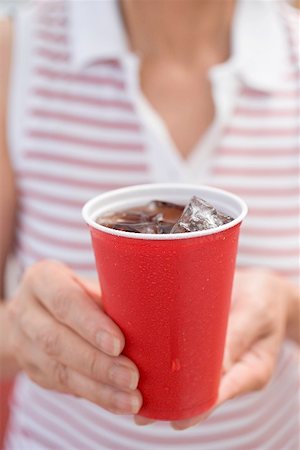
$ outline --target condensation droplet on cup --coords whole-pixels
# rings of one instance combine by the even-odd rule
[[[180,370],[181,368],[180,360],[177,358],[176,358],[172,360],[171,365],[171,370],[172,372],[176,372]]]

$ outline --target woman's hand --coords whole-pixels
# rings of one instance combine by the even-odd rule
[[[124,356],[119,356],[124,346],[124,336],[116,324],[101,309],[99,295],[61,263],[50,261],[44,261],[34,265],[25,273],[15,298],[7,305],[11,331],[8,341],[9,351],[13,353],[20,366],[34,382],[47,389],[51,389],[84,398],[114,413],[136,414],[140,408],[142,401],[140,392],[136,389],[138,384],[139,376],[137,368],[134,363]]]
[[[262,389],[271,379],[283,338],[286,330],[289,294],[290,287],[288,282],[273,273],[258,269],[237,271],[234,284],[232,309],[230,314],[224,360],[224,371],[221,381],[218,400],[213,409],[227,401],[241,395]],[[172,426],[176,429],[185,429],[197,424],[209,415],[213,411],[209,412],[201,416],[186,420],[172,422]],[[151,421],[138,416],[136,422],[142,425]]]

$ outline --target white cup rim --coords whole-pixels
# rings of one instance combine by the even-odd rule
[[[246,203],[238,196],[230,192],[214,187],[203,185],[197,185],[181,183],[166,183],[156,184],[149,184],[137,185],[114,190],[98,195],[87,202],[82,209],[82,215],[85,222],[91,227],[105,233],[120,237],[136,239],[161,241],[183,239],[188,239],[220,233],[234,227],[242,222],[247,214],[248,210]],[[129,199],[136,193],[147,195],[150,199],[152,192],[159,191],[163,192],[167,190],[185,192],[191,191],[190,196],[195,195],[200,195],[207,200],[207,196],[226,199],[228,203],[235,207],[239,210],[237,216],[230,222],[219,227],[206,230],[187,233],[161,234],[154,234],[136,233],[112,229],[99,224],[94,219],[97,210],[101,209],[99,203],[107,203],[111,200],[115,200],[119,197]],[[142,200],[136,204],[143,204]],[[162,193],[162,197],[168,197]],[[106,213],[110,209],[106,207]],[[124,204],[124,209],[127,207]]]

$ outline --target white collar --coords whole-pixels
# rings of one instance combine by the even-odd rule
[[[72,62],[76,68],[80,68],[100,59],[120,59],[128,53],[128,46],[126,34],[119,9],[118,0],[101,0],[83,1],[73,0],[69,2],[70,12],[70,25],[72,52]]]
[[[249,0],[238,0],[233,26],[232,39],[232,53],[231,60],[240,77],[250,86],[260,90],[267,91],[280,88],[284,80],[284,73],[289,63],[289,52],[288,41],[278,3],[268,0],[253,1]],[[74,0],[69,2],[71,15],[72,62],[75,68],[81,68],[99,59],[122,59],[130,54],[128,43],[117,0],[97,0],[86,2]]]

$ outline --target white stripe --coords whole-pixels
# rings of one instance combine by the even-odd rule
[[[120,129],[116,128],[118,130],[129,133],[138,133],[138,131],[122,129],[121,127],[124,123],[135,126],[140,124],[134,112],[127,110],[106,108],[98,107],[95,109],[89,105],[77,104],[75,110],[71,108],[69,103],[65,101],[55,101],[51,99],[46,107],[39,97],[33,97],[29,103],[28,114],[33,110],[41,109],[51,114],[62,114],[74,116],[79,119],[83,118],[87,120],[92,120],[107,123],[121,123]],[[50,119],[40,116],[39,118],[41,122],[48,120],[56,120],[51,118]],[[77,124],[83,128],[89,125],[82,124]],[[105,128],[104,124],[101,128]],[[60,126],[61,128],[61,121]]]
[[[253,237],[246,235],[241,234],[240,245],[245,245],[249,247],[258,248],[262,247],[264,249],[269,249],[274,251],[278,250],[281,255],[280,250],[296,250],[299,246],[299,241],[300,233],[298,236],[292,235],[294,236],[288,236],[283,239],[278,239],[278,237],[266,236],[265,235],[260,237],[257,236]]]
[[[227,135],[224,137],[222,147],[224,148],[229,147],[244,148],[245,150],[250,149],[256,148],[261,149],[266,149],[270,148],[273,149],[294,148],[298,148],[299,142],[299,133],[291,136],[272,136],[262,137],[258,135],[244,136],[240,136],[236,134],[232,133]]]
[[[105,191],[105,189],[96,189],[90,188],[84,187],[86,188],[71,186],[67,186],[67,184],[63,184],[52,182],[43,182],[39,180],[32,180],[29,179],[25,180],[20,180],[19,186],[33,190],[38,193],[41,193],[49,195],[52,197],[56,196],[61,199],[72,200],[77,200],[82,202],[82,207],[86,201],[98,194]],[[68,205],[67,205],[64,213],[62,209],[62,217],[66,217],[68,209]],[[52,204],[48,204],[48,210],[50,211],[52,207]],[[75,207],[77,215],[79,211],[78,207]],[[61,194],[63,191],[63,196]]]
[[[299,426],[298,420],[295,424],[295,419],[291,415],[286,422],[283,422],[274,435],[270,438],[266,444],[266,450],[274,450],[275,448],[279,450],[300,450]],[[277,442],[280,442],[282,436],[286,436],[286,440],[284,444],[284,448],[279,448],[277,443],[277,447],[275,447]]]
[[[24,427],[34,430],[38,432],[47,439],[51,441],[58,446],[58,449],[62,449],[62,445],[65,450],[69,449],[68,442],[61,437],[56,435],[56,434],[51,432],[45,427],[32,418],[31,415],[19,409],[18,413],[19,419],[22,423]],[[35,444],[37,449],[41,448],[39,444]],[[34,446],[34,439],[30,439],[30,443],[32,441]],[[29,450],[29,448],[25,449]]]
[[[40,67],[55,71],[55,72],[76,73],[70,69],[70,64],[71,63],[57,59],[54,60],[49,57],[45,56],[39,53],[39,50],[43,50],[59,54],[67,54],[67,52],[62,49],[58,49],[54,50],[53,46],[46,44],[42,44],[39,42],[33,50],[34,54],[33,65],[35,67]],[[124,83],[124,73],[121,67],[119,67],[112,65],[107,65],[104,64],[100,65],[93,65],[85,69],[84,74],[90,76],[95,76],[114,79],[115,80]]]
[[[122,435],[122,443],[126,444],[130,444],[130,448],[136,448],[135,445],[142,441],[145,449],[151,448],[146,444],[147,436],[156,432],[155,428],[150,432],[145,429],[137,428],[132,422],[132,418],[124,419],[124,424],[127,430],[131,429],[136,432],[137,440],[133,440],[124,436],[121,431],[116,435]],[[78,418],[72,406],[73,402],[69,398],[54,399],[52,395],[50,400],[48,393],[41,390],[39,390],[39,394],[52,404],[54,408],[57,407],[61,408],[66,416],[74,419],[74,427],[76,427],[76,422]],[[207,423],[196,429],[190,431],[189,435],[199,436],[199,443],[201,442],[201,438],[206,439],[215,435],[216,431],[214,425],[211,426]],[[252,423],[247,414],[246,413],[242,419],[231,421],[234,429],[238,431],[239,427]],[[271,409],[272,405],[260,401],[261,406],[258,406],[255,415],[251,418],[257,420],[257,416],[265,416],[267,411],[262,411],[267,408]],[[84,411],[82,410],[80,421],[85,427],[90,428],[94,433],[95,429],[95,425],[89,421],[89,417],[85,418]],[[106,421],[110,421],[113,427],[118,420],[118,418],[102,410],[98,410],[100,414],[105,416]],[[163,430],[160,430],[162,436],[167,439],[167,436],[173,437],[177,434],[169,428],[168,424],[166,424]],[[218,424],[218,432],[228,431],[230,427],[228,423]],[[99,432],[100,436],[104,433],[105,436],[112,437],[111,430],[106,430],[104,426]],[[279,411],[276,417],[284,416],[284,409]],[[89,410],[89,404],[85,402],[80,402],[85,405],[86,409]],[[178,438],[178,445],[182,444],[182,438]],[[194,444],[189,444],[189,448],[195,448]],[[286,386],[284,392],[280,395],[285,396],[285,392],[288,388]],[[164,443],[165,448],[169,447],[168,443]],[[148,443],[153,449],[154,444]],[[249,438],[253,434],[248,434]],[[173,444],[173,448],[178,447]],[[294,401],[293,396],[290,400]],[[99,423],[101,420],[99,416]],[[132,423],[131,427],[128,425]],[[220,444],[218,443],[218,449]]]
[[[112,85],[107,83],[99,84],[95,84],[83,81],[68,80],[64,80],[60,78],[49,78],[45,76],[40,75],[33,73],[31,81],[31,86],[38,89],[46,89],[50,88],[52,90],[59,91],[63,92],[67,94],[85,96],[97,99],[97,98],[110,100],[127,101],[128,103],[128,94],[123,90],[119,89]]]
[[[63,80],[59,78],[48,79],[44,76],[38,75],[33,75],[31,81],[32,81],[31,85],[33,89],[48,89],[71,95],[79,95],[82,97],[88,97],[92,99],[104,99],[113,101],[128,102],[128,96],[125,91],[118,89],[110,84],[105,83],[101,84],[95,84],[83,81],[67,80]]]
[[[65,135],[78,138],[82,138],[92,140],[106,141],[106,142],[126,144],[142,144],[143,142],[141,133],[135,131],[124,129],[112,129],[93,125],[64,122],[63,129],[62,128],[62,120],[55,120],[51,118],[42,118],[30,116],[28,123],[28,130],[56,133],[62,132]],[[40,140],[35,137],[31,140]],[[45,139],[41,137],[40,141],[44,141]]]
[[[284,154],[286,147],[283,150],[282,155],[272,155],[272,152],[270,148],[270,156],[259,156],[256,154],[247,154],[247,156],[241,152],[233,156],[229,154],[226,155],[226,153],[218,155],[217,167],[223,168],[246,169],[256,169],[261,170],[265,169],[267,171],[270,169],[278,169],[299,168],[299,155],[292,155]],[[245,164],[245,159],[247,160]],[[255,147],[252,149],[255,150]]]
[[[298,186],[299,176],[290,176],[288,175],[282,176],[266,177],[263,173],[260,175],[252,175],[248,176],[244,175],[234,175],[236,176],[218,174],[218,183],[225,186],[232,186],[241,187],[242,189],[253,188],[253,190],[262,189],[267,188],[272,189],[276,185],[276,189],[287,188],[293,188]],[[263,191],[262,194],[263,197]]]
[[[74,249],[70,248],[66,251],[62,246],[57,246],[51,243],[45,242],[42,243],[41,241],[33,237],[23,233],[19,241],[22,248],[23,243],[26,248],[28,247],[38,254],[40,254],[42,258],[56,259],[60,259],[68,263],[76,265],[79,261],[80,264],[94,266],[94,256],[92,250],[86,250]]]
[[[264,115],[263,120],[263,126],[262,124],[262,117],[251,115],[240,113],[242,114],[237,114],[234,120],[235,127],[240,127],[244,129],[255,130],[259,130],[263,127],[263,128],[274,129],[289,129],[296,128],[299,124],[299,118],[295,114],[296,109],[293,109],[289,115],[282,114],[282,116]],[[271,111],[274,110],[271,108],[267,108]],[[251,111],[250,107],[248,111]]]
[[[293,109],[297,108],[298,99],[296,95],[292,94],[296,94],[295,83],[290,83],[287,89],[281,89],[284,91],[284,95],[267,99],[253,96],[254,97],[242,96],[238,99],[237,107],[259,109],[263,109],[267,108],[274,111],[284,109]]]
[[[280,272],[282,270],[293,270],[298,267],[299,268],[299,256],[281,256],[277,258],[273,256],[255,255],[238,252],[237,264],[239,265],[251,267],[266,267],[270,269],[276,270]]]
[[[61,143],[54,141],[46,141],[42,139],[34,139],[34,141],[28,138],[24,140],[24,148],[31,150],[41,151],[54,155],[69,155],[71,159],[73,157],[89,161],[95,161],[95,163],[102,162],[121,164],[145,164],[145,154],[141,151],[133,151],[129,148],[125,150],[113,150],[104,147],[100,149],[81,144]],[[31,160],[26,162],[30,169]]]
[[[117,184],[142,184],[146,178],[142,173],[135,171],[112,171],[105,168],[104,169],[96,167],[94,170],[92,167],[87,168],[83,166],[75,166],[71,164],[62,162],[57,163],[56,161],[38,161],[37,159],[30,161],[30,172],[43,176],[51,175],[74,180],[80,184],[80,182],[111,183],[117,179]],[[38,183],[44,184],[42,179]],[[46,179],[45,184],[49,184]]]
[[[79,242],[83,244],[90,245],[90,236],[88,230],[84,223],[81,229],[77,229],[62,225],[50,223],[45,220],[40,219],[28,214],[20,213],[19,216],[19,220],[20,224],[31,229],[46,235],[50,237],[53,236],[53,228],[55,232],[54,237],[59,238],[66,242]],[[51,214],[54,218],[58,216]]]
[[[250,209],[256,210],[257,208],[264,209],[267,215],[268,210],[276,210],[280,211],[280,215],[284,218],[284,211],[291,209],[299,209],[299,199],[298,195],[291,195],[289,194],[281,196],[269,196],[267,199],[263,196],[252,196],[248,194],[247,196],[243,195],[244,200],[246,201]],[[275,225],[273,221],[269,221],[266,225],[273,227]],[[250,214],[247,218],[247,221],[252,219]],[[297,217],[297,213],[295,213],[296,219]]]

